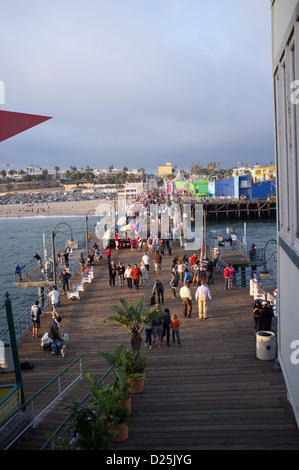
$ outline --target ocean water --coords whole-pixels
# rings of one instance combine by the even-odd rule
[[[51,216],[28,216],[17,218],[0,218],[0,232],[1,236],[0,253],[1,266],[0,273],[0,308],[4,303],[6,291],[10,294],[14,316],[17,316],[37,298],[37,288],[25,289],[13,286],[15,279],[14,267],[17,262],[21,266],[27,265],[35,251],[43,257],[43,234],[44,234],[48,256],[52,256],[51,239],[51,232],[58,223],[65,222],[71,226],[74,240],[85,240],[85,216],[65,216],[61,217]],[[263,248],[267,240],[276,238],[276,222],[271,220],[264,221],[246,221],[246,230],[248,246],[255,243],[258,248]],[[211,230],[225,230],[228,225],[234,228],[238,239],[242,239],[244,232],[244,222],[227,222],[207,223],[207,233]],[[55,238],[55,248],[60,243],[65,244],[69,239],[70,231],[68,226],[62,224],[57,230]],[[6,316],[5,309],[0,309],[0,326],[6,325]],[[90,217],[88,223],[88,230],[93,232],[94,219]],[[276,248],[272,244],[267,252],[267,257]],[[275,262],[273,257],[268,267],[275,268]]]
[[[85,240],[85,216],[79,216],[57,217],[55,216],[28,216],[17,218],[0,218],[0,232],[1,236],[0,253],[1,266],[0,273],[0,306],[4,305],[5,293],[8,292],[11,300],[14,317],[18,316],[29,305],[37,298],[38,291],[37,288],[19,288],[14,286],[15,278],[14,267],[17,262],[23,268],[25,265],[24,273],[35,251],[43,258],[44,249],[43,242],[43,233],[44,235],[48,258],[52,256],[51,238],[51,231],[55,228],[58,223],[65,222],[71,226],[74,240]],[[55,251],[61,243],[64,247],[70,236],[70,230],[68,226],[64,224],[57,227],[55,234]],[[3,321],[3,315],[6,319],[5,309],[0,309],[0,326]],[[89,231],[93,231],[93,225],[91,220],[88,220],[88,227]]]

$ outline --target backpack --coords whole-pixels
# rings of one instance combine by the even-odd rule
[[[224,270],[224,276],[227,277],[229,276],[230,271],[228,267],[227,266]]]
[[[39,307],[35,305],[32,308],[32,320],[34,321],[38,321],[39,315],[38,316],[39,308]]]

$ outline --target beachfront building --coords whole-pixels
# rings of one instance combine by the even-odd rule
[[[288,396],[293,408],[296,419],[299,427],[299,316],[298,312],[299,296],[298,290],[299,282],[299,128],[299,0],[271,0],[272,32],[272,54],[274,101],[277,186],[277,219],[278,281],[279,326],[278,349],[278,356],[285,380],[288,392]]]
[[[40,166],[34,165],[30,165],[26,168],[25,173],[27,175],[34,176],[38,175],[42,175],[42,168]]]
[[[275,180],[276,178],[276,169],[275,165],[273,165],[261,167],[257,165],[252,168],[251,173],[253,183],[258,183],[258,182]]]
[[[124,187],[118,190],[118,196],[121,197],[125,197],[126,202],[129,202],[137,199],[144,191],[145,186],[143,182],[139,183],[126,183]]]
[[[173,171],[173,169],[172,164],[168,162],[164,165],[158,166],[158,176],[163,178],[163,177],[172,175]]]
[[[272,181],[276,179],[276,166],[271,164],[268,166],[264,166],[260,167],[257,163],[254,167],[249,167],[246,165],[237,167],[232,170],[232,176],[234,177],[246,175],[250,174],[252,178],[252,183],[255,184],[264,181]]]

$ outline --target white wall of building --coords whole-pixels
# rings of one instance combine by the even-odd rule
[[[299,344],[299,104],[294,103],[292,99],[294,81],[299,80],[299,0],[272,0],[272,28],[273,78],[275,122],[277,192],[278,266],[278,303],[279,319],[278,356],[285,380],[290,401],[299,427],[299,363],[293,360],[296,356],[296,350],[292,349],[292,345]],[[297,357],[299,361],[299,346],[297,346],[298,353]]]
[[[279,314],[280,318],[279,329],[279,341],[278,339],[279,349],[278,356],[280,365],[282,369],[284,377],[287,387],[290,401],[292,404],[297,423],[299,428],[299,362],[299,334],[299,301],[298,294],[299,278],[298,269],[294,263],[290,262],[289,256],[281,249],[279,251],[279,267],[281,275],[279,281]],[[291,346],[297,344],[294,342],[298,342],[298,346],[295,349]],[[294,361],[294,355],[296,355],[297,361]],[[297,349],[298,353],[295,354]]]

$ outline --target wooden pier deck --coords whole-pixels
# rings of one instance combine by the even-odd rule
[[[222,274],[215,274],[214,283],[211,287],[212,301],[209,305],[209,318],[199,322],[197,306],[194,300],[192,318],[183,318],[181,298],[173,299],[169,285],[171,262],[175,254],[184,254],[183,248],[173,248],[172,256],[164,255],[161,278],[165,287],[165,299],[164,308],[168,307],[171,313],[177,313],[181,321],[181,348],[164,344],[161,350],[155,345],[151,351],[141,346],[148,361],[148,372],[143,393],[139,395],[132,395],[132,411],[128,440],[121,444],[112,444],[109,450],[239,450],[299,450],[299,431],[289,402],[282,373],[275,361],[262,361],[256,358],[256,346],[252,320],[252,300],[246,287],[225,292]],[[40,349],[39,340],[32,338],[30,331],[19,345],[20,360],[28,360],[34,363],[34,369],[22,371],[26,400],[83,352],[83,370],[95,373],[100,377],[108,369],[107,364],[97,353],[97,349],[112,352],[120,342],[129,348],[129,335],[123,327],[110,323],[103,323],[103,319],[111,314],[111,305],[118,304],[120,296],[135,304],[142,295],[146,294],[146,304],[149,304],[151,288],[142,286],[139,291],[118,287],[117,278],[115,287],[109,288],[107,263],[105,259],[94,267],[95,278],[80,295],[80,300],[72,302],[62,296],[62,329],[70,334],[70,342],[66,357],[52,356]],[[55,430],[64,418],[69,401],[75,397],[79,399],[86,395],[89,383],[84,379],[78,383],[63,401],[48,414],[38,427],[29,431],[11,448],[16,450],[29,449],[40,449],[46,441],[45,434]],[[117,263],[120,259],[126,264],[140,263],[141,255],[136,249],[113,251],[112,259]],[[50,312],[44,312],[40,334],[46,332],[50,319]],[[14,373],[0,374],[0,383],[14,383]],[[149,275],[151,287],[156,278],[152,262]],[[197,287],[192,286],[193,298]]]

